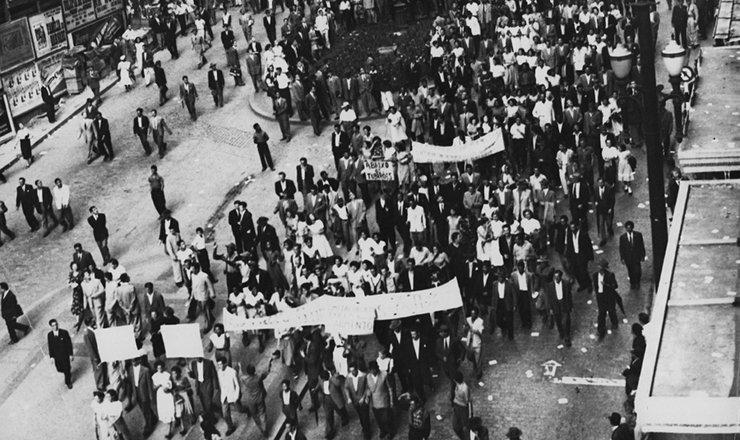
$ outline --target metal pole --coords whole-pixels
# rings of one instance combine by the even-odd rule
[[[668,238],[668,233],[666,213],[666,205],[664,191],[663,154],[660,142],[658,111],[658,99],[656,87],[655,58],[655,52],[650,19],[650,7],[654,2],[641,2],[632,4],[632,9],[638,23],[643,104],[642,123],[645,138],[648,176],[651,228],[653,255],[654,285],[659,284]]]

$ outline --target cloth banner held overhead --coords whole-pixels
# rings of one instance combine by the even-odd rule
[[[455,279],[439,287],[416,292],[387,294],[352,298],[323,296],[303,306],[275,315],[261,318],[247,319],[231,314],[224,309],[223,322],[227,331],[237,331],[319,325],[324,324],[329,332],[347,335],[357,335],[372,334],[374,320],[390,320],[461,307],[462,303],[459,287]]]
[[[466,143],[460,148],[437,146],[429,144],[416,142],[412,142],[412,152],[414,163],[427,163],[460,162],[468,160],[474,160],[489,156],[504,151],[505,147],[501,129],[497,129],[478,139]]]
[[[193,324],[163,325],[160,329],[164,344],[166,354],[168,358],[196,358],[204,356],[199,324],[195,323]]]
[[[131,359],[135,358],[139,356],[139,350],[137,347],[134,335],[134,330],[133,326],[121,326],[119,327],[113,327],[102,329],[98,329],[94,331],[97,343],[100,358],[102,362],[110,362]]]

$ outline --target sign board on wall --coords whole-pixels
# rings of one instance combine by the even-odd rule
[[[27,19],[23,18],[0,25],[0,71],[5,72],[9,71],[21,65],[34,60],[35,56]]]
[[[12,135],[14,131],[14,127],[12,122],[12,118],[10,112],[7,97],[3,96],[0,100],[0,139],[3,139],[4,137]]]
[[[48,86],[54,96],[58,96],[66,91],[66,83],[64,80],[62,65],[62,60],[64,57],[64,52],[57,52],[59,53],[52,54],[45,58],[37,61],[37,65],[42,83]]]
[[[89,48],[93,42],[97,46],[105,44],[109,44],[122,35],[125,30],[123,12],[118,12],[94,24],[77,30],[72,33],[72,41],[75,46],[81,45]]]
[[[66,28],[69,31],[79,28],[95,20],[96,19],[95,10],[95,5],[93,4],[93,0],[63,0],[62,3],[64,11]]]
[[[95,0],[95,8],[96,16],[99,18],[103,17],[113,12],[123,10],[123,0]]]
[[[61,7],[57,7],[44,13],[32,16],[28,18],[31,34],[38,59],[48,54],[67,47],[67,40],[64,25],[64,20]]]
[[[42,104],[41,93],[41,78],[35,62],[18,69],[12,73],[2,75],[2,82],[9,104],[10,109],[13,116],[17,116],[33,109]]]

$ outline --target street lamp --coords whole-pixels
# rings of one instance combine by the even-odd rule
[[[673,100],[676,131],[676,142],[681,144],[683,135],[683,129],[682,125],[683,119],[682,114],[683,94],[681,90],[681,72],[685,65],[687,50],[673,40],[671,40],[662,52],[663,61],[666,69],[669,74],[669,81],[672,86],[672,93],[665,98],[665,100],[669,99]]]
[[[617,81],[618,87],[620,91],[625,87],[628,78],[631,72],[633,55],[630,50],[626,49],[622,44],[618,44],[614,50],[609,52],[611,66]]]

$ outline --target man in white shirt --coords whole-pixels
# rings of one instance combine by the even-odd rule
[[[199,264],[196,263],[192,265],[191,286],[191,298],[198,302],[198,307],[204,312],[206,319],[206,332],[210,329],[214,320],[211,309],[208,305],[208,300],[211,299],[211,300],[215,299],[215,291],[212,283],[207,274],[202,271]]]
[[[225,435],[228,436],[235,432],[236,428],[231,416],[231,406],[235,406],[237,410],[241,411],[240,394],[240,386],[236,371],[227,365],[227,360],[223,357],[217,358],[217,374],[220,391],[220,398],[223,418],[227,425],[227,430]]]
[[[467,332],[467,342],[469,351],[473,353],[473,366],[476,373],[476,378],[479,379],[482,377],[482,365],[481,361],[482,351],[482,336],[484,329],[484,323],[479,314],[479,310],[476,306],[471,309],[470,316],[466,320],[463,330]]]
[[[59,221],[63,228],[63,232],[65,232],[74,226],[74,221],[72,211],[70,205],[70,191],[69,186],[63,184],[61,178],[55,178],[55,185],[52,190],[55,207],[59,212]]]
[[[417,204],[413,198],[410,198],[409,202],[409,206],[407,209],[407,222],[412,240],[415,243],[423,243],[426,232],[426,215],[423,207]]]

